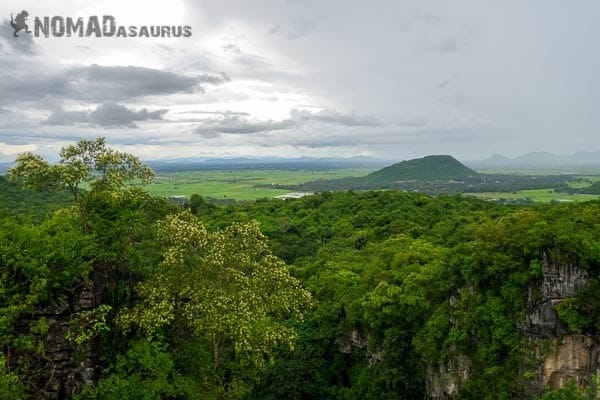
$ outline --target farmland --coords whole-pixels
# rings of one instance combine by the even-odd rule
[[[363,168],[343,168],[341,169],[303,170],[293,169],[258,169],[236,170],[203,170],[160,173],[153,184],[148,186],[148,191],[152,194],[159,196],[190,196],[194,194],[199,194],[204,197],[218,199],[249,200],[260,198],[277,196],[291,191],[286,189],[264,187],[267,185],[289,185],[322,179],[331,179],[364,176],[375,169]]]
[[[270,198],[289,193],[295,191],[285,186],[301,185],[307,182],[323,182],[325,188],[329,187],[326,180],[354,177],[363,177],[376,170],[368,167],[356,168],[290,169],[280,168],[270,168],[209,170],[205,169],[159,173],[154,183],[148,186],[148,190],[151,194],[159,196],[184,196],[188,198],[193,194],[198,194],[204,197],[219,200],[231,200],[244,201],[262,198]],[[508,191],[504,192],[480,192],[468,194],[479,198],[494,201],[513,201],[521,199],[528,199],[534,202],[544,203],[555,202],[576,202],[597,199],[598,195],[573,193],[560,193],[551,188],[537,188],[532,189]],[[568,186],[575,189],[584,188],[599,180],[600,176],[586,176],[576,181],[568,182]]]
[[[506,193],[507,192],[494,192],[468,193],[478,198],[489,200],[497,200],[499,201],[503,199],[507,200],[530,199],[535,202],[546,203],[554,201],[557,202],[570,202],[587,201],[596,199],[600,196],[587,194],[576,194],[558,193],[551,189],[532,189]]]

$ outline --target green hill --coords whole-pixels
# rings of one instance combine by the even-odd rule
[[[421,158],[409,160],[394,164],[372,173],[362,179],[370,182],[385,183],[391,183],[401,181],[418,181],[423,182],[457,180],[461,180],[478,177],[479,174],[461,163],[451,156],[447,155],[432,155]]]
[[[71,204],[71,198],[69,194],[64,191],[53,190],[37,191],[22,189],[19,185],[9,182],[5,176],[0,175],[0,216],[6,215],[27,214],[33,216],[42,216],[57,209],[67,206]]]
[[[327,180],[323,179],[309,182],[299,185],[289,185],[284,187],[292,190],[313,192],[347,190],[399,189],[408,190],[417,190],[432,193],[454,193],[464,191],[464,185],[481,184],[481,178],[479,174],[461,163],[451,156],[447,155],[432,155],[421,158],[404,161],[389,166],[362,177],[352,177]]]

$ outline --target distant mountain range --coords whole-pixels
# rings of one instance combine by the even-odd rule
[[[525,154],[511,159],[499,154],[493,154],[490,158],[483,160],[467,162],[468,165],[474,168],[488,168],[503,167],[526,168],[530,167],[537,168],[572,167],[585,166],[600,166],[600,151],[581,151],[571,155],[561,154],[555,154],[544,152],[534,152]]]
[[[243,169],[254,168],[258,169],[265,168],[297,169],[346,168],[356,168],[360,167],[377,168],[389,164],[387,161],[369,157],[329,158],[316,158],[310,157],[288,158],[267,157],[261,158],[249,158],[239,157],[237,158],[184,158],[169,160],[149,160],[145,162],[156,171],[160,172],[177,171],[199,169]]]
[[[169,172],[193,170],[226,170],[247,169],[251,168],[256,169],[300,169],[355,168],[379,168],[389,164],[390,162],[375,158],[360,156],[355,157],[341,158],[329,157],[331,158],[316,158],[310,157],[288,158],[269,157],[257,158],[242,157],[226,158],[205,158],[197,157],[173,159],[155,160],[144,160],[144,162],[157,172]],[[12,162],[0,162],[0,175],[4,175],[14,163]]]
[[[266,168],[292,169],[355,168],[365,167],[372,168],[380,168],[390,164],[388,161],[370,157],[357,156],[359,157],[340,158],[332,157],[327,158],[305,157],[294,158],[260,157],[205,158],[197,157],[162,160],[144,160],[148,165],[158,172],[211,169],[246,169],[250,168],[259,169]],[[560,154],[560,155],[544,152],[532,152],[513,158],[509,158],[499,154],[495,154],[484,160],[465,161],[463,167],[469,167],[478,170],[488,170],[505,169],[509,170],[532,169],[582,168],[588,170],[600,170],[600,151],[581,151],[571,155]],[[376,177],[395,169],[402,164],[404,169],[412,168],[411,165],[431,161],[431,157],[448,157],[457,162],[452,156],[428,156],[423,158],[405,161],[388,167],[376,172]],[[0,162],[0,176],[6,173],[12,162]],[[409,180],[413,178],[402,178],[404,171],[397,180]],[[441,159],[434,159],[436,164],[444,164]],[[433,168],[424,168],[433,171]],[[473,173],[475,173],[472,169],[468,169]]]

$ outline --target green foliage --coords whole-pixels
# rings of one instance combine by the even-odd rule
[[[6,361],[3,354],[0,354],[0,400],[18,400],[25,399],[24,392],[24,388],[22,384],[18,375],[10,371],[6,366]]]
[[[9,177],[14,180],[21,181],[25,187],[33,189],[42,189],[56,187],[64,188],[70,192],[76,203],[79,203],[81,185],[87,184],[92,190],[101,191],[113,191],[121,188],[126,184],[139,180],[143,183],[149,183],[155,176],[154,172],[148,167],[142,164],[138,158],[130,154],[118,152],[107,147],[104,137],[93,140],[81,140],[77,144],[67,146],[61,150],[59,163],[53,165],[46,161],[40,156],[28,152],[20,154],[16,160],[16,165],[9,170]]]
[[[75,342],[78,346],[89,341],[100,334],[110,331],[110,328],[107,323],[107,314],[113,309],[108,305],[101,305],[91,310],[84,310],[72,315],[71,328],[72,329],[67,332],[66,339]]]
[[[38,221],[55,211],[61,208],[70,206],[72,202],[67,192],[50,188],[40,191],[26,189],[14,182],[9,182],[4,176],[0,176],[0,218],[4,216],[18,216],[22,219],[26,219]]]
[[[592,398],[596,398],[596,396],[591,397],[587,396],[586,390],[577,386],[577,383],[573,380],[571,380],[562,387],[554,390],[549,391],[539,398],[539,400],[584,400]]]
[[[61,163],[53,165],[34,155],[22,155],[11,175],[30,188],[68,189],[75,199],[75,207],[63,209],[33,222],[21,217],[0,218],[0,342],[7,361],[0,357],[0,393],[25,393],[16,377],[30,376],[28,361],[44,355],[43,338],[51,332],[50,320],[35,314],[42,306],[68,303],[76,285],[97,283],[103,306],[70,312],[69,338],[79,347],[91,346],[103,355],[104,369],[97,384],[76,395],[77,399],[301,399],[408,399],[425,397],[427,373],[463,365],[470,377],[460,385],[456,398],[481,399],[525,398],[533,377],[530,345],[517,327],[524,317],[530,288],[539,285],[544,258],[586,268],[590,283],[574,297],[557,305],[558,317],[574,332],[596,334],[600,328],[600,305],[596,299],[600,286],[600,206],[598,202],[549,206],[505,206],[457,196],[430,197],[423,194],[392,191],[327,193],[286,201],[262,199],[251,203],[216,206],[192,195],[189,211],[177,210],[133,185],[152,176],[134,157],[109,150],[100,138],[65,148]],[[573,385],[547,393],[542,399],[575,398],[593,395]]]
[[[52,165],[38,156],[28,153],[20,155],[15,166],[11,171],[11,177],[26,188],[49,191],[66,189],[72,196],[76,206],[61,209],[31,224],[27,218],[0,218],[0,343],[5,354],[10,354],[10,365],[31,384],[50,366],[46,363],[45,348],[46,337],[49,333],[49,323],[41,310],[57,310],[53,321],[70,317],[67,338],[76,348],[88,341],[95,346],[99,342],[93,339],[108,336],[112,322],[111,306],[105,305],[77,312],[72,311],[73,294],[82,286],[93,286],[93,279],[101,280],[108,301],[119,304],[123,299],[110,296],[114,286],[132,285],[128,264],[141,261],[135,245],[141,238],[152,220],[168,211],[163,202],[149,197],[135,187],[124,186],[134,180],[146,181],[154,174],[135,157],[108,149],[103,138],[93,141],[83,141],[62,150],[60,163]],[[105,341],[112,348],[115,342]]]
[[[22,225],[10,220],[0,220],[0,341],[3,345],[30,348],[34,346],[34,338],[25,332],[16,332],[16,325],[22,315],[31,314],[36,306],[60,303],[64,300],[70,289],[78,281],[84,280],[92,268],[87,258],[92,248],[90,238],[81,234],[80,219],[72,209],[64,209],[56,213],[49,219],[38,225]],[[39,321],[32,321],[28,324],[33,333],[41,334]]]
[[[211,356],[212,377],[218,389],[224,386],[228,396],[239,397],[235,392],[244,393],[245,377],[235,370],[263,369],[266,362],[271,361],[273,349],[282,344],[292,347],[296,336],[294,330],[281,323],[288,317],[301,321],[304,310],[311,305],[311,297],[288,272],[284,263],[270,253],[264,237],[256,223],[234,224],[222,231],[210,232],[188,212],[169,216],[158,223],[158,240],[165,248],[162,261],[156,274],[138,286],[137,291],[142,301],[119,315],[119,324],[127,330],[137,325],[147,337],[168,340],[174,329],[183,330],[196,337],[205,339]]]
[[[569,331],[576,333],[581,333],[584,329],[589,327],[592,321],[584,315],[581,314],[578,309],[577,299],[572,298],[570,299],[566,299],[561,302],[555,307],[558,314],[560,320],[567,325]]]
[[[149,342],[145,340],[140,340],[132,343],[126,354],[118,356],[113,368],[113,372],[102,378],[98,383],[97,387],[88,389],[76,398],[82,400],[155,400],[180,398],[191,399],[207,399],[198,392],[199,388],[196,383],[182,376],[176,371],[174,362],[171,355],[165,346],[155,342]]]
[[[201,216],[206,223],[216,225],[252,217],[260,220],[276,254],[295,264],[294,273],[302,279],[318,301],[318,306],[310,315],[310,322],[316,327],[313,334],[327,365],[336,365],[336,372],[327,372],[327,368],[318,368],[321,381],[329,382],[330,393],[323,398],[414,398],[422,395],[425,381],[423,362],[435,369],[461,357],[467,361],[472,375],[460,392],[463,398],[514,398],[522,395],[531,378],[518,373],[529,362],[525,338],[516,328],[525,311],[528,287],[540,279],[543,254],[559,262],[576,263],[586,268],[598,267],[599,203],[574,204],[543,207],[505,207],[458,197],[429,198],[428,196],[391,192],[379,192],[327,194],[282,202],[264,200],[240,206],[218,207]],[[274,365],[287,377],[285,382],[272,382],[260,392],[265,398],[303,385],[286,370],[302,358],[294,354],[288,362]],[[598,309],[592,299],[597,290],[593,279],[589,289],[580,293],[586,300],[577,302],[578,311],[589,321],[597,321]],[[347,356],[336,354],[331,348],[345,348]],[[373,354],[384,355],[374,361]]]
[[[337,379],[336,364],[329,359],[336,353],[335,347],[330,343],[328,347],[318,339],[317,330],[311,320],[297,327],[298,337],[292,352],[285,346],[279,346],[275,351],[274,363],[268,364],[261,374],[257,383],[252,392],[244,398],[249,399],[256,399],[275,400],[283,398],[292,400],[311,399],[336,399],[336,391],[330,382]]]

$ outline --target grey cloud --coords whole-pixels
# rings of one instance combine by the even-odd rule
[[[223,84],[227,80],[224,76],[204,75],[192,77],[166,71],[142,67],[130,66],[108,66],[93,65],[89,66],[72,68],[64,72],[63,77],[68,80],[77,93],[79,98],[90,100],[111,100],[115,101],[153,95],[165,95],[179,93],[191,93],[195,91],[205,91],[200,85],[204,83],[215,84]]]
[[[251,115],[249,113],[229,110],[207,111],[200,110],[196,111],[192,111],[174,112],[175,117],[174,117],[172,122],[177,123],[183,123],[181,122],[190,123],[198,122],[205,123],[210,123],[215,124],[228,117],[248,117]],[[183,116],[183,118],[176,117],[178,116]],[[207,116],[211,116],[207,120]]]
[[[231,114],[225,114],[220,118],[206,119],[204,124],[194,128],[192,132],[206,138],[213,138],[217,137],[221,134],[248,134],[261,133],[296,128],[300,128],[304,125],[311,122],[348,127],[375,127],[383,125],[373,117],[341,113],[334,110],[325,110],[315,113],[305,110],[291,109],[289,118],[278,121],[269,120],[265,121],[254,121],[239,115]]]
[[[192,132],[206,139],[212,139],[217,138],[221,136],[220,133],[199,127],[194,129],[193,130]]]
[[[239,46],[235,44],[230,43],[223,46],[222,47],[223,51],[238,54],[242,53],[241,52],[241,50]]]
[[[208,124],[194,128],[192,132],[206,138],[213,138],[217,137],[221,134],[248,134],[286,129],[294,125],[293,121],[288,119],[280,121],[271,121],[273,120],[255,122],[236,116],[226,116],[223,118],[218,120],[208,121]]]
[[[42,73],[28,75],[25,77],[19,77],[14,75],[4,75],[0,77],[0,94],[1,92],[0,102],[7,104],[14,102],[25,101],[36,101],[45,96],[50,95],[62,97],[67,97],[72,92],[70,84],[67,80],[60,77]]]
[[[187,112],[185,113],[200,114],[216,115],[225,117],[228,116],[242,116],[246,117],[251,115],[247,112],[236,111],[230,110],[220,110],[216,111],[193,111]]]
[[[334,110],[323,110],[316,113],[312,113],[306,110],[301,110],[293,109],[290,113],[292,120],[297,121],[315,121],[323,123],[334,124],[346,126],[379,126],[382,124],[376,119],[369,116],[361,116],[353,114],[346,114],[338,112]]]
[[[132,126],[131,124],[135,121],[157,120],[161,120],[163,115],[169,110],[163,109],[150,112],[145,108],[139,111],[134,111],[124,106],[112,103],[103,103],[97,107],[97,109],[90,114],[90,118],[93,123],[103,126]]]
[[[119,104],[109,102],[100,104],[94,111],[68,111],[62,110],[53,112],[46,121],[47,124],[54,125],[62,125],[87,124],[96,125],[104,127],[122,127],[137,128],[135,122],[151,120],[162,120],[163,115],[169,110],[164,109],[149,111],[145,108],[139,111],[135,111]]]
[[[51,142],[55,143],[59,141],[71,142],[76,141],[82,138],[81,132],[79,131],[75,134],[69,134],[62,132],[59,133],[55,132],[48,134],[48,132],[36,132],[35,130],[25,129],[10,129],[0,128],[0,133],[1,141],[10,145],[24,145],[34,143],[47,142]],[[88,137],[92,138],[98,134],[93,134]]]
[[[229,81],[232,79],[225,73],[220,73],[222,74],[216,75],[203,74],[198,77],[199,81],[203,83],[207,83],[215,85],[219,85]]]
[[[293,40],[294,39],[298,39],[307,34],[315,27],[313,26],[308,26],[304,27],[302,26],[294,27],[290,29],[284,29],[279,25],[272,27],[269,31],[269,35],[281,35],[287,39]]]
[[[33,73],[22,75],[14,73],[0,77],[0,102],[5,104],[17,101],[37,101],[43,96],[53,96],[61,98],[80,100],[95,103],[106,101],[120,101],[148,96],[167,95],[181,93],[204,92],[202,84],[221,85],[230,79],[226,74],[216,75],[205,74],[197,76],[188,76],[171,72],[148,68],[131,66],[103,66],[93,65],[70,68],[56,73]]]
[[[4,108],[0,108],[0,130],[13,129],[19,131],[21,130],[35,128],[39,124],[28,115],[20,110],[11,110]],[[0,142],[4,141],[3,134],[0,134]]]
[[[194,133],[206,138],[214,138],[218,136],[222,133],[231,134],[247,134],[276,131],[286,129],[295,128],[299,128],[308,123],[312,122],[349,127],[373,127],[382,126],[383,124],[373,117],[353,114],[346,114],[333,110],[323,110],[315,113],[305,110],[291,109],[289,118],[278,121],[269,120],[265,121],[252,121],[239,114],[222,114],[222,118],[216,118],[205,120],[205,124],[192,129]]]
[[[255,143],[265,147],[275,147],[283,145],[311,148],[335,148],[353,146],[358,143],[372,147],[377,146],[385,146],[412,145],[427,143],[432,144],[445,143],[467,143],[477,137],[477,132],[457,129],[442,128],[434,129],[416,127],[402,131],[395,127],[371,127],[365,128],[357,127],[351,128],[339,126],[329,130],[326,135],[319,131],[311,131],[303,130],[299,134],[286,132],[280,135],[268,134],[256,138]]]
[[[74,111],[56,110],[50,115],[46,121],[47,124],[52,125],[71,125],[79,123],[90,123],[90,117],[89,112],[83,111]]]
[[[158,44],[153,47],[153,52],[164,56],[171,56],[175,53],[175,49],[172,47],[162,44]]]
[[[288,83],[295,78],[295,73],[280,69],[279,67],[270,63],[262,56],[250,53],[239,52],[235,54],[233,61],[236,65],[235,76],[240,77],[263,80],[270,82],[280,81],[281,82]]]

